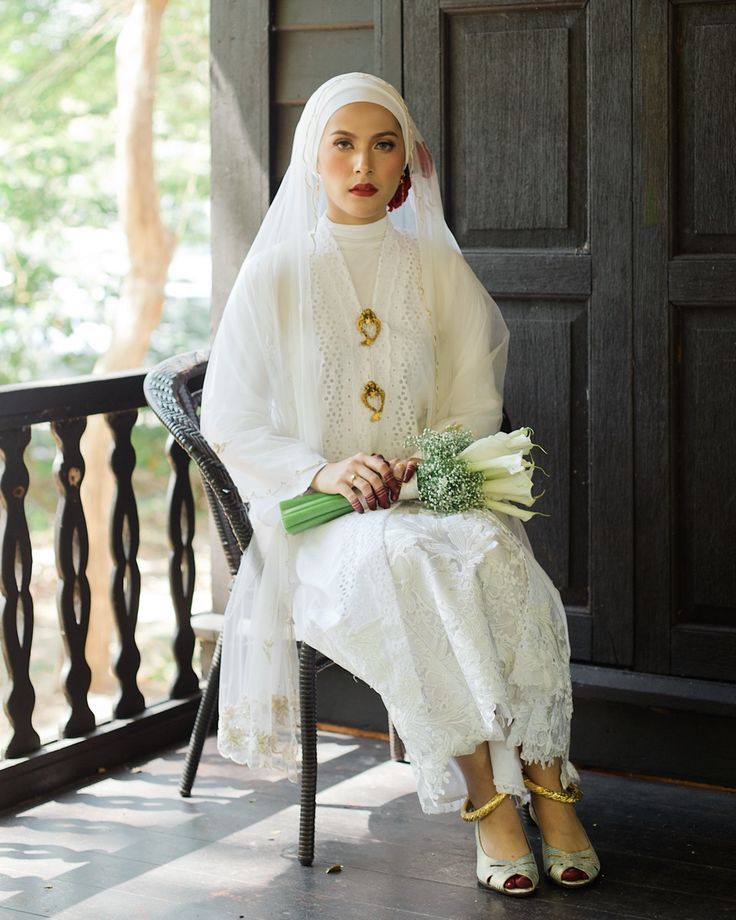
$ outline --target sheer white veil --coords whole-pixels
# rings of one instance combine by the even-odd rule
[[[252,766],[282,766],[295,776],[298,713],[297,670],[291,617],[288,548],[286,537],[278,522],[278,502],[306,490],[322,458],[318,361],[313,325],[310,266],[319,219],[327,208],[317,171],[318,148],[326,122],[342,106],[359,101],[380,104],[396,117],[403,135],[412,185],[405,203],[389,214],[390,223],[416,237],[420,260],[421,294],[432,321],[436,344],[443,327],[437,318],[435,293],[440,284],[437,253],[448,249],[461,252],[445,220],[433,159],[400,94],[387,82],[371,74],[349,73],[329,79],[308,99],[296,129],[290,163],[233,287],[210,358],[203,397],[202,426],[205,436],[219,450],[249,507],[257,538],[245,557],[233,587],[226,617],[222,665],[220,751]],[[494,303],[478,283],[497,334],[490,369],[501,393],[506,360],[506,328]],[[263,380],[242,380],[254,353],[258,353]],[[434,400],[453,387],[438,366]],[[441,405],[429,404],[428,418],[444,418]],[[452,305],[453,315],[461,326],[462,305]]]
[[[401,127],[411,179],[411,188],[406,202],[388,215],[393,226],[411,232],[418,239],[425,303],[431,313],[434,300],[434,288],[432,252],[441,247],[459,248],[444,219],[439,187],[432,157],[401,96],[390,84],[372,74],[348,73],[330,79],[316,90],[307,102],[296,128],[290,162],[277,193],[246,257],[230,299],[242,299],[246,296],[247,276],[258,260],[279,248],[293,255],[300,322],[298,341],[291,341],[289,360],[300,376],[294,390],[298,401],[294,415],[300,438],[315,449],[319,449],[321,439],[311,304],[309,257],[318,221],[326,209],[326,198],[317,173],[318,148],[325,125],[334,112],[343,106],[355,102],[374,102],[391,111]],[[278,307],[270,301],[269,291],[260,291],[259,313],[264,324],[274,320]],[[217,354],[213,354],[208,373],[211,379],[228,371],[217,366]],[[275,376],[275,384],[287,379],[289,368],[279,367]]]

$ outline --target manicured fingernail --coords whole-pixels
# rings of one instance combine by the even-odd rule
[[[386,490],[381,490],[376,493],[376,498],[379,505],[383,508],[388,507],[388,496]]]
[[[413,469],[411,467],[407,467],[403,474],[402,481],[405,483],[409,481],[413,473]]]

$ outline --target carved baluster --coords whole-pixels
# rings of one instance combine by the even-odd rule
[[[135,634],[138,616],[141,581],[137,560],[140,533],[137,506],[132,484],[132,476],[136,461],[136,455],[131,440],[131,433],[138,414],[135,410],[105,416],[113,434],[113,449],[111,455],[111,466],[116,482],[110,533],[113,568],[111,584],[111,598],[120,639],[120,652],[114,664],[114,670],[120,682],[121,692],[114,708],[115,718],[128,718],[145,710],[145,700],[137,685],[137,675],[141,661]]]
[[[57,591],[57,607],[62,635],[68,658],[64,674],[64,690],[71,712],[62,733],[64,737],[75,737],[92,731],[95,727],[95,717],[88,704],[87,697],[91,680],[91,672],[85,657],[85,644],[88,632],[90,611],[90,591],[86,573],[88,554],[88,537],[80,493],[81,484],[84,476],[84,463],[79,443],[86,426],[86,418],[51,423],[51,429],[59,449],[54,465],[54,477],[60,494],[55,526],[56,562],[59,579]]]
[[[168,492],[168,529],[170,545],[170,557],[169,572],[170,588],[177,621],[177,630],[174,642],[174,654],[177,667],[177,675],[171,690],[171,698],[182,698],[197,692],[200,684],[192,666],[195,639],[191,624],[191,611],[195,579],[195,562],[192,544],[195,530],[195,516],[194,503],[189,475],[189,457],[171,436],[167,442],[167,455],[172,469]]]
[[[24,504],[29,482],[29,474],[22,457],[31,437],[30,427],[0,432],[0,454],[5,462],[0,482],[0,504],[4,510],[0,522],[0,617],[3,625],[0,640],[10,681],[10,690],[4,702],[4,707],[14,733],[5,751],[5,757],[14,758],[27,755],[40,747],[40,739],[32,724],[35,695],[29,671],[34,621],[33,603],[29,588],[32,569],[32,552]]]

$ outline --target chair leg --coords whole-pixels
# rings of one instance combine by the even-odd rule
[[[311,866],[314,858],[314,850],[317,767],[316,702],[316,685],[315,650],[303,642],[300,649],[300,693],[302,761],[300,816],[298,856],[300,863],[305,866]]]
[[[391,759],[400,762],[406,762],[405,757],[405,747],[400,737],[396,731],[395,726],[389,717],[388,724],[389,742]]]
[[[192,787],[198,768],[204,743],[210,728],[218,697],[222,638],[220,631],[214,652],[204,692],[201,697],[192,733],[180,783],[179,792],[182,797],[190,797]]]

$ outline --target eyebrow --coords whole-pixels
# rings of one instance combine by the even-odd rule
[[[353,138],[357,136],[351,132],[343,130],[337,130],[332,132],[331,131],[331,136],[337,135],[341,135]],[[388,131],[380,132],[372,136],[374,138],[385,136],[389,136],[398,137],[397,132],[390,130]]]

